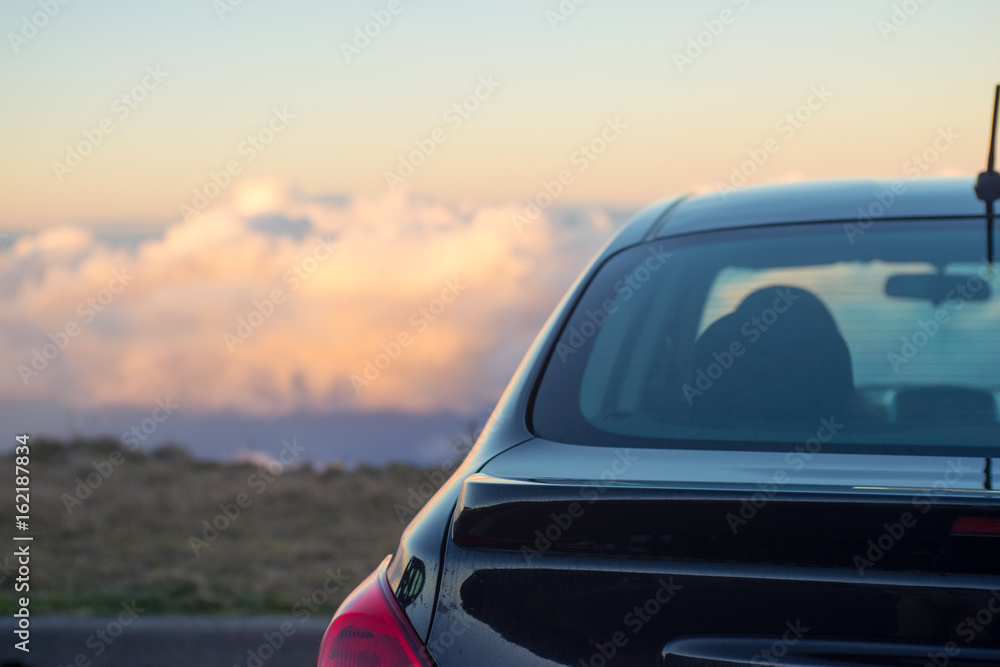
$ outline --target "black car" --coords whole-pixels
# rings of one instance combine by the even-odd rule
[[[982,205],[969,178],[892,182],[860,181],[772,186],[665,201],[648,208],[622,229],[581,277],[540,333],[467,460],[406,530],[397,551],[342,605],[324,638],[320,667],[428,665],[733,667],[739,665],[1000,665],[1000,476],[992,466],[1000,448],[1000,302]]]

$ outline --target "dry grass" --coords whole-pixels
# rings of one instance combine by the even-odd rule
[[[166,447],[149,455],[125,453],[126,460],[83,502],[67,511],[63,494],[73,495],[79,480],[94,472],[92,462],[104,461],[120,447],[114,440],[63,443],[32,441],[31,481],[32,609],[35,613],[109,613],[118,611],[122,601],[138,600],[148,613],[291,613],[297,601],[315,591],[327,578],[327,570],[340,571],[351,579],[318,613],[331,613],[352,587],[361,581],[395,546],[403,528],[393,509],[395,502],[405,504],[408,490],[426,481],[423,471],[402,465],[344,471],[333,468],[318,472],[309,467],[288,468],[268,483],[255,466],[195,462],[179,447]],[[203,522],[220,515],[219,503],[234,503],[240,493],[246,493],[251,502],[230,525],[196,555],[189,542],[190,536],[202,537]],[[6,489],[13,487],[13,455],[0,457],[0,475]],[[13,531],[13,499],[9,492],[0,508],[0,524]],[[5,614],[13,603],[7,581],[0,608]],[[0,566],[13,547],[0,547]]]

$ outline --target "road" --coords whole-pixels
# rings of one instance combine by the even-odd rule
[[[31,620],[30,654],[15,649],[14,618],[5,615],[0,621],[0,667],[178,667],[282,667],[315,666],[320,641],[329,619],[313,619],[305,621],[291,617],[220,618],[216,617],[139,617],[123,627],[115,617],[96,617],[80,619],[67,617],[38,617]]]

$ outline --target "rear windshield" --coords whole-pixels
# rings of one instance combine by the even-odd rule
[[[533,428],[539,436],[562,442],[673,447],[778,448],[824,434],[843,450],[896,452],[930,448],[996,450],[1000,437],[1000,316],[995,279],[985,260],[985,220],[880,222],[863,231],[835,223],[795,225],[696,234],[644,244],[616,254],[601,267],[565,326],[540,381],[532,409]]]

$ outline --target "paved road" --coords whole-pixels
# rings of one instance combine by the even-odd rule
[[[329,619],[313,619],[306,621],[292,617],[223,618],[212,617],[140,617],[123,627],[115,617],[99,618],[38,617],[31,620],[30,654],[15,649],[14,618],[5,615],[0,622],[0,667],[314,667],[320,642]]]

